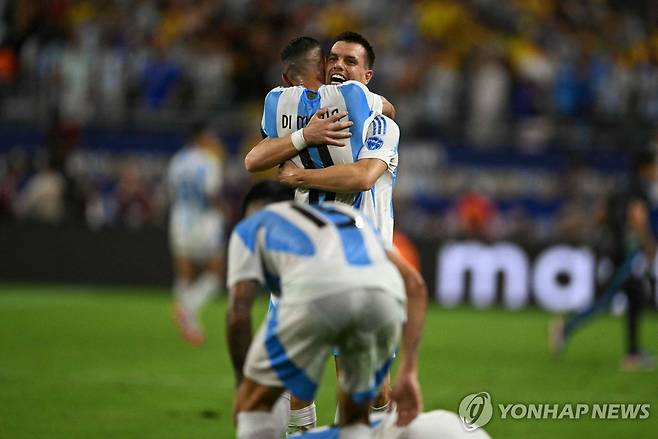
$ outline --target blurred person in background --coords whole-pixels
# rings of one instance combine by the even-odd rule
[[[203,305],[209,301],[221,288],[225,264],[223,252],[225,219],[223,212],[223,205],[220,199],[223,175],[220,142],[207,124],[197,122],[192,129],[187,145],[171,159],[167,176],[171,201],[170,234],[170,242],[175,264],[174,302],[173,317],[183,338],[192,345],[200,345],[205,339],[199,320],[199,313]]]
[[[632,169],[627,181],[623,182],[610,196],[600,217],[603,228],[601,243],[603,253],[610,258],[615,268],[602,293],[589,307],[574,314],[566,319],[559,318],[552,321],[549,330],[549,347],[552,353],[557,354],[561,353],[574,332],[594,317],[609,308],[615,295],[621,290],[627,296],[626,323],[626,353],[621,365],[623,370],[651,369],[655,367],[655,357],[641,350],[639,329],[642,309],[650,293],[650,273],[654,264],[656,252],[656,242],[650,221],[650,204],[649,191],[658,179],[658,169],[654,149],[644,149],[634,154]]]
[[[51,160],[48,155],[44,153],[37,158],[36,165],[37,171],[27,182],[25,186],[19,193],[17,203],[17,211],[19,216],[36,221],[54,224],[61,222],[64,218],[65,212],[65,194],[66,188],[64,176],[52,166]]]

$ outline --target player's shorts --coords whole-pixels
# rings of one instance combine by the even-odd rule
[[[172,253],[178,257],[184,257],[201,262],[206,261],[214,256],[220,255],[225,242],[224,237],[224,220],[222,216],[216,212],[212,212],[196,216],[188,216],[180,214],[174,214],[171,219],[170,226],[170,241]]]
[[[356,289],[351,291],[323,297],[304,304],[286,304],[284,300],[269,309],[267,317],[253,341],[246,359],[244,374],[257,383],[273,387],[284,387],[297,398],[308,401],[313,400],[327,360],[336,345],[341,351],[339,386],[357,403],[370,401],[377,393],[383,379],[393,363],[392,355],[397,348],[406,312],[405,305],[386,292],[376,289]]]

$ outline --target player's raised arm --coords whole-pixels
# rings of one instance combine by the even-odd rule
[[[352,126],[352,121],[342,120],[348,112],[340,112],[326,118],[322,118],[327,112],[327,108],[320,108],[313,116],[306,127],[283,137],[276,137],[264,130],[263,133],[268,136],[251,149],[244,159],[245,167],[248,172],[260,172],[279,165],[297,155],[299,151],[309,146],[316,145],[322,145],[345,146],[342,140],[351,137],[351,133],[347,130]]]
[[[394,250],[388,250],[387,254],[388,258],[398,269],[403,279],[407,297],[407,320],[403,328],[401,362],[391,396],[392,400],[396,402],[398,413],[398,426],[408,425],[422,410],[422,397],[418,380],[418,353],[427,305],[427,291],[425,283],[419,272],[408,263]]]

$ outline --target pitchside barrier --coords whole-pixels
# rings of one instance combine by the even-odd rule
[[[443,306],[471,305],[480,309],[498,305],[511,310],[517,310],[533,305],[554,312],[564,312],[584,307],[592,301],[600,289],[600,282],[607,277],[612,269],[610,262],[598,256],[588,247],[554,243],[538,247],[511,242],[484,243],[476,241],[451,241],[453,242],[417,243],[423,272],[431,296]],[[0,222],[0,281],[169,286],[172,281],[172,266],[166,231],[163,227],[148,226],[133,230],[125,228],[106,228],[96,231],[75,225],[55,226],[28,223]],[[654,281],[651,301],[654,307],[658,301],[658,293]],[[638,261],[635,269],[642,270],[642,261]]]

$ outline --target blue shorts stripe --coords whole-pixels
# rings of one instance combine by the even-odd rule
[[[265,345],[270,361],[272,367],[283,384],[294,396],[307,401],[313,400],[318,386],[299,368],[289,359],[284,347],[278,338],[276,331],[278,327],[278,314],[279,308],[276,306],[270,308],[268,318]]]
[[[367,391],[353,393],[351,396],[352,401],[358,404],[372,400],[376,396],[380,386],[384,378],[389,371],[395,358],[395,355],[390,356],[379,370],[375,371],[374,378],[374,382],[372,386]]]

